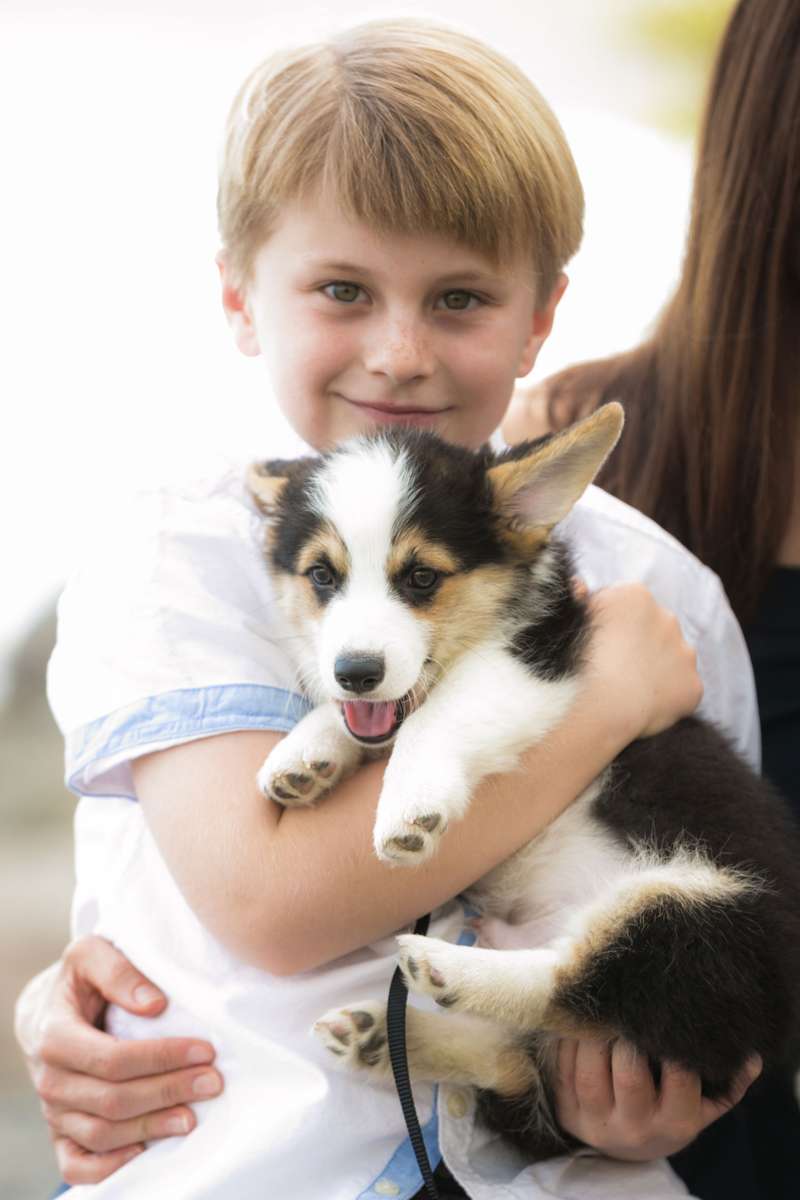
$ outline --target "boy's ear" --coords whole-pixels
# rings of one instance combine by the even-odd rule
[[[219,251],[214,258],[219,271],[221,286],[221,296],[223,308],[234,335],[235,343],[244,355],[256,357],[261,353],[260,347],[248,305],[244,287],[234,281],[223,251]]]
[[[500,520],[501,533],[513,541],[520,540],[529,548],[546,540],[553,526],[565,517],[593,479],[618,440],[624,421],[623,408],[618,402],[612,402],[603,406],[587,418],[543,442],[533,443],[528,454],[504,461],[489,470],[488,475],[493,495],[493,506]],[[515,451],[517,456],[525,443]]]
[[[525,376],[532,370],[542,346],[551,332],[557,307],[566,290],[569,281],[567,275],[562,272],[558,277],[549,298],[544,306],[536,309],[534,313],[530,336],[524,348],[517,370],[517,377],[521,378]]]

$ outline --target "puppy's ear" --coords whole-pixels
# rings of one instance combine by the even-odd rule
[[[275,516],[280,496],[288,481],[292,465],[291,460],[274,460],[254,463],[248,469],[246,480],[248,489],[258,508],[269,517]]]
[[[489,469],[488,474],[502,535],[516,541],[522,538],[530,549],[547,539],[552,528],[565,517],[596,475],[619,438],[624,421],[623,408],[618,402],[607,404],[585,419],[542,443],[536,443],[527,455],[519,456],[519,447],[515,448],[515,456]]]

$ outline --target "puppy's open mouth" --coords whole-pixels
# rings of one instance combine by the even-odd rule
[[[360,742],[373,745],[389,741],[395,734],[405,718],[412,710],[412,697],[408,694],[398,700],[382,702],[370,701],[348,701],[340,702],[344,721],[349,733]]]

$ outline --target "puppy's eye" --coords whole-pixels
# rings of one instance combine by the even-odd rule
[[[420,591],[426,591],[431,589],[435,585],[438,580],[438,573],[431,568],[423,567],[415,567],[409,574],[407,578],[407,583],[410,587]]]
[[[321,588],[330,588],[334,586],[336,581],[333,572],[324,564],[315,564],[306,573],[316,587]]]

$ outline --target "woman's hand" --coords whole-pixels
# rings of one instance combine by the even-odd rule
[[[677,1153],[693,1141],[700,1132],[736,1105],[762,1070],[759,1056],[750,1057],[725,1100],[712,1101],[702,1096],[700,1079],[696,1074],[669,1063],[662,1064],[660,1087],[656,1087],[646,1059],[638,1055],[631,1044],[621,1039],[613,1043],[590,1039],[563,1039],[559,1045],[555,1086],[557,1119],[563,1130],[608,1156],[629,1161],[647,1161]]]
[[[107,1004],[112,1002],[139,1016],[156,1016],[166,1007],[166,998],[109,943],[100,937],[86,937],[73,942],[60,961],[29,984],[17,1002],[16,1031],[49,1126],[61,1175],[67,1184],[98,1183],[143,1150],[145,1141],[188,1133],[197,1123],[189,1103],[221,1092],[222,1078],[211,1066],[215,1051],[209,1043],[188,1038],[119,1041],[98,1028]]]
[[[627,742],[661,732],[694,710],[702,698],[703,686],[697,671],[695,651],[684,641],[677,617],[658,604],[646,587],[639,583],[627,583],[601,589],[589,598],[589,607],[593,628],[587,660],[587,685],[625,733]]]

